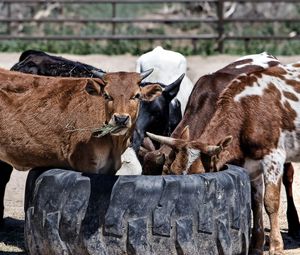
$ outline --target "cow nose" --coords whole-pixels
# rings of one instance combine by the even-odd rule
[[[129,116],[127,115],[114,115],[114,117],[116,125],[123,125],[123,126],[127,125],[129,120]]]

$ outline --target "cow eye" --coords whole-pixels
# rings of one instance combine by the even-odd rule
[[[131,98],[131,99],[135,100],[136,99],[140,99],[141,98],[141,94],[139,93],[136,94],[136,95]]]
[[[107,93],[104,93],[103,96],[105,100],[112,101],[113,100],[111,96]]]

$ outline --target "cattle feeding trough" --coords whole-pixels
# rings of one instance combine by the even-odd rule
[[[94,175],[56,169],[49,170],[43,173],[37,178],[38,172],[30,171],[27,182],[26,199],[25,243],[29,254],[55,255],[60,254],[79,254],[83,255],[102,254],[188,254],[192,255],[203,254],[247,254],[249,246],[251,218],[250,207],[250,185],[249,178],[244,169],[234,166],[228,166],[228,170],[218,173],[199,175],[173,176],[122,176]]]

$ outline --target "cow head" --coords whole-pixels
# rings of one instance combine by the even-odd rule
[[[189,128],[187,125],[183,130],[181,134],[180,138],[165,137],[147,133],[150,138],[168,146],[170,146],[172,150],[169,156],[166,160],[163,169],[163,174],[188,174],[208,172],[217,170],[217,165],[220,154],[228,147],[232,140],[232,136],[228,136],[223,139],[215,145],[202,144],[199,140],[189,141]]]
[[[156,98],[152,101],[142,101],[140,105],[140,109],[139,114],[133,136],[132,146],[137,153],[143,141],[146,131],[155,132],[162,134],[167,135],[169,130],[169,121],[170,117],[169,115],[170,107],[170,103],[177,94],[179,90],[181,82],[184,77],[183,73],[177,80],[168,85],[160,85],[164,88],[162,94]],[[181,114],[179,106],[178,108],[178,114]],[[149,85],[151,83],[144,83]],[[146,84],[141,86],[147,86]]]
[[[125,135],[128,130],[132,129],[136,121],[138,114],[140,101],[151,101],[162,94],[162,87],[158,84],[153,84],[143,87],[140,86],[142,80],[148,76],[154,69],[151,69],[140,74],[132,72],[133,73],[127,72],[105,73],[93,71],[94,75],[100,77],[102,82],[99,94],[105,99],[106,117],[106,123],[112,126],[120,127],[110,134],[112,135]],[[88,93],[93,93],[93,88],[92,90]]]

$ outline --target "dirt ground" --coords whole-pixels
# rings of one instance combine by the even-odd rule
[[[7,217],[7,225],[6,229],[0,231],[0,255],[25,254],[24,250],[23,235],[24,214],[23,209],[23,201],[25,184],[27,173],[14,171],[11,179],[8,185],[5,198],[5,217]],[[128,55],[116,56],[90,55],[87,56],[61,55],[67,58],[83,62],[100,68],[107,71],[134,71],[137,57]],[[188,62],[188,70],[187,74],[194,83],[202,75],[217,70],[241,56],[235,56],[219,55],[210,57],[192,56],[187,58]],[[282,188],[281,197],[280,222],[281,232],[284,238],[285,250],[285,254],[290,255],[300,255],[300,239],[298,242],[292,239],[287,236],[286,205],[285,195]],[[16,63],[20,54],[18,53],[0,53],[0,67],[9,69],[12,65]],[[296,207],[298,205],[298,213],[300,214],[300,185],[300,163],[295,165],[294,195]],[[290,63],[300,61],[300,56],[295,56],[291,57],[277,57],[284,63]],[[265,227],[266,233],[268,236],[269,225],[265,214]]]

